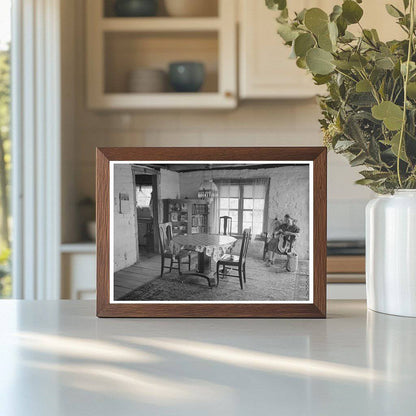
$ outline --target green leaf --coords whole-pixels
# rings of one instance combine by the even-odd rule
[[[382,81],[386,75],[384,70],[380,68],[376,67],[375,66],[370,75],[370,81],[371,81],[373,85],[375,85]]]
[[[366,159],[367,159],[367,155],[363,152],[351,160],[350,161],[350,165],[353,167],[359,166],[365,163]]]
[[[371,32],[373,36],[373,39],[377,42],[379,42],[380,41],[378,33],[376,29],[371,29]]]
[[[368,62],[365,57],[357,53],[355,53],[350,57],[349,61],[353,67],[358,69],[362,69],[366,66]]]
[[[342,15],[346,20],[349,24],[351,24],[358,23],[363,15],[363,10],[355,1],[351,0],[345,0],[342,6],[343,11]]]
[[[375,119],[383,121],[387,129],[394,131],[401,129],[402,124],[403,112],[400,106],[397,105],[390,101],[384,101],[379,104],[372,107],[372,114]]]
[[[328,16],[322,9],[316,8],[312,8],[307,10],[305,15],[304,22],[305,25],[313,34],[318,35],[327,31]]]
[[[318,35],[318,44],[320,48],[326,51],[330,52],[334,51],[334,45],[330,37],[329,32],[325,32]]]
[[[294,40],[298,37],[299,33],[298,31],[292,29],[292,27],[288,24],[278,24],[278,28],[277,31],[278,33],[282,38],[285,42],[290,42]]]
[[[373,137],[370,138],[369,148],[369,152],[374,161],[378,164],[379,164],[381,160],[380,149],[377,140]]]
[[[346,31],[342,37],[342,41],[347,43],[352,41],[356,39],[356,36],[352,33],[348,31]]]
[[[325,50],[329,52],[334,52],[336,49],[338,33],[338,28],[335,22],[328,22],[327,25],[326,30],[322,32],[318,35],[318,43],[320,48]]]
[[[337,68],[341,69],[342,70],[349,70],[353,67],[352,66],[349,61],[345,60],[334,60],[333,62]]]
[[[306,55],[306,62],[308,67],[310,71],[314,74],[326,75],[330,73],[335,69],[335,65],[333,63],[333,58],[332,54],[326,51],[319,48],[313,48],[308,51]]]
[[[371,93],[359,93],[353,92],[349,94],[348,104],[352,106],[356,106],[360,108],[368,108],[374,106],[376,103],[375,99]]]
[[[402,12],[394,6],[390,4],[386,4],[385,7],[388,13],[392,16],[396,18],[402,17],[404,16]]]
[[[361,120],[360,113],[350,115],[345,122],[344,132],[347,137],[351,140],[360,145],[360,149],[366,148],[367,141],[363,130],[361,127]]]
[[[367,179],[363,178],[365,179],[360,179],[355,181],[355,184],[361,185],[365,185],[366,186],[371,184],[375,181],[372,179]]]
[[[337,152],[343,152],[345,151],[355,144],[355,142],[350,140],[338,140],[335,145],[333,149]]]
[[[297,13],[296,16],[295,20],[300,21],[298,22],[303,22],[304,20],[307,9],[304,8],[301,12]]]
[[[376,180],[385,179],[391,176],[391,173],[389,172],[382,172],[374,170],[368,170],[359,172],[364,178],[369,179]]]
[[[391,150],[396,157],[398,157],[399,152],[400,138],[400,132],[398,132],[398,133],[394,135],[390,141],[386,140],[380,141],[384,144],[391,147]],[[409,162],[404,150],[404,139],[403,141],[401,151],[400,159],[406,162]]]
[[[405,10],[409,7],[409,0],[403,0],[403,3]]]
[[[345,35],[348,24],[345,18],[341,15],[336,21],[337,26],[340,36],[344,36]]]
[[[371,43],[374,43],[373,35],[371,31],[372,30],[364,29],[362,32],[364,36],[364,40]]]
[[[314,80],[316,85],[323,85],[327,83],[331,80],[331,76],[329,75],[323,75],[315,74],[313,78]]]
[[[335,22],[342,14],[342,7],[338,5],[335,5],[333,8],[333,10],[329,17],[331,22]]]
[[[299,57],[296,61],[296,63],[297,67],[298,67],[302,69],[307,69],[306,61],[305,57]]]
[[[283,10],[282,10],[278,17],[276,19],[277,22],[283,24],[288,24],[288,9],[286,8]]]
[[[266,5],[269,9],[274,10],[283,10],[286,8],[287,4],[286,0],[265,0]]]
[[[407,97],[411,99],[416,100],[416,82],[411,82],[407,84]]]
[[[305,57],[307,52],[312,48],[315,46],[315,41],[313,37],[310,33],[304,33],[299,35],[296,39],[294,43],[294,50],[296,54],[296,56],[301,57]]]
[[[402,62],[400,66],[400,71],[403,77],[405,77],[406,73],[406,62]],[[415,62],[410,61],[409,64],[409,73],[411,73],[416,70],[416,66]]]
[[[365,79],[360,81],[356,84],[356,91],[359,92],[371,92],[372,88],[372,86],[371,82]]]
[[[336,24],[337,23],[331,22],[328,25],[328,30],[331,41],[334,46],[336,46],[337,42],[338,32],[338,28]]]
[[[393,70],[395,65],[395,63],[392,57],[381,57],[383,58],[376,59],[375,64],[377,67],[386,70]]]

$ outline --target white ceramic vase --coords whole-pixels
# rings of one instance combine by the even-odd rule
[[[394,195],[380,196],[368,203],[366,210],[366,268],[367,302],[368,308],[375,311],[390,314],[412,317],[416,317],[416,190],[397,190]]]

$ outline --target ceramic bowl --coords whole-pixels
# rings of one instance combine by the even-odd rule
[[[158,4],[158,0],[117,0],[115,4],[115,12],[116,16],[123,17],[146,17],[155,16],[157,13]]]
[[[167,76],[165,71],[158,69],[143,68],[139,68],[130,72],[128,79],[128,91],[134,93],[159,93],[167,91]]]
[[[196,92],[200,90],[204,82],[205,78],[205,68],[203,63],[197,62],[187,62],[174,62],[169,65],[169,80],[172,87],[176,92]]]

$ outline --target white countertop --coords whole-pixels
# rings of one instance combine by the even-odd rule
[[[330,301],[328,320],[202,319],[95,319],[95,303],[87,301],[32,302],[26,301],[0,301],[0,415],[5,416],[128,415],[217,415],[297,415],[363,415],[368,416],[414,415],[416,411],[416,319],[395,317],[366,311],[365,303],[358,301]]]

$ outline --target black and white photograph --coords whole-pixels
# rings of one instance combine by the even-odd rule
[[[311,303],[313,299],[312,234],[312,218],[311,199],[313,183],[312,162],[213,162],[161,162],[119,161],[110,163],[110,298],[112,303],[157,302],[200,302]]]

